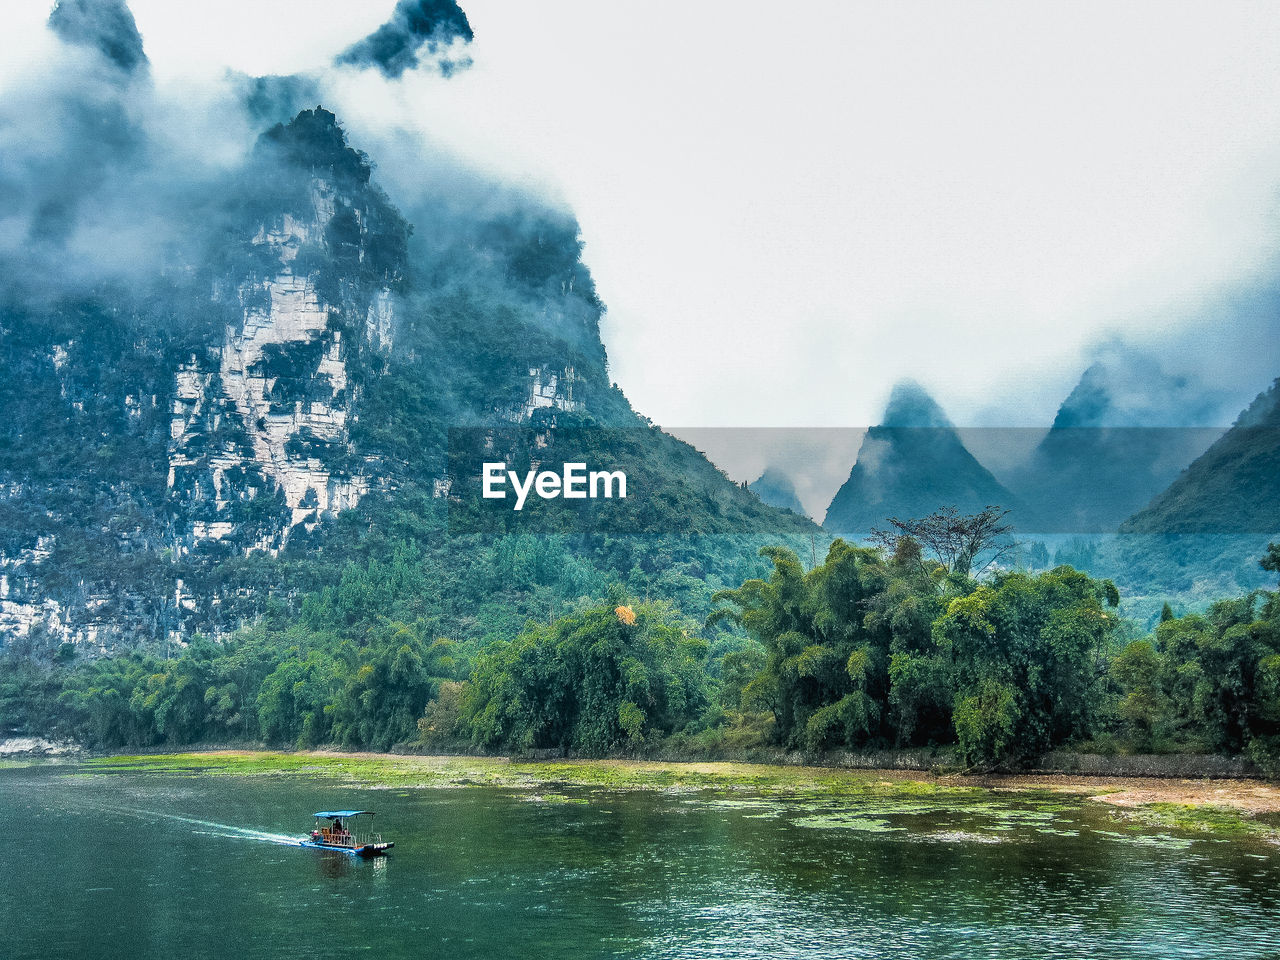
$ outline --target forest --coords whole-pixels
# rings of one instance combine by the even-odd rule
[[[1038,574],[989,566],[973,573],[965,556],[944,564],[905,533],[872,547],[834,540],[821,563],[778,544],[760,549],[759,572],[711,595],[687,593],[692,617],[668,599],[646,600],[622,581],[602,585],[587,566],[577,568],[576,599],[554,600],[520,625],[503,616],[487,629],[449,638],[424,601],[438,592],[421,555],[402,548],[393,558],[349,565],[337,583],[309,594],[298,616],[281,609],[224,638],[79,662],[70,644],[43,660],[12,648],[0,668],[0,731],[66,739],[99,749],[242,743],[363,749],[642,756],[655,752],[704,757],[771,747],[803,752],[944,746],[971,769],[1018,768],[1058,746],[1107,753],[1214,753],[1246,756],[1265,771],[1280,771],[1280,592],[1261,590],[1177,617],[1167,606],[1155,630],[1145,631],[1121,615],[1117,588],[1065,565]],[[500,595],[502,579],[521,575],[555,582],[575,572],[553,538],[507,537],[491,549],[492,570],[472,569],[474,589]],[[1265,570],[1280,572],[1280,543],[1259,560]]]

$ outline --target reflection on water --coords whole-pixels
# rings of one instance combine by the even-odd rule
[[[354,867],[353,858],[347,855],[330,851],[322,851],[316,854],[319,865],[319,875],[326,879],[337,879],[349,875]]]
[[[317,876],[327,880],[334,880],[348,877],[355,871],[367,871],[375,881],[385,882],[391,859],[385,856],[366,859],[332,851],[313,851],[317,864]]]
[[[4,925],[3,957],[343,957],[362,951],[383,958],[696,958],[902,957],[941,958],[1259,958],[1280,956],[1280,860],[1269,846],[1134,829],[1099,810],[1053,799],[955,803],[946,809],[927,801],[837,802],[823,796],[770,799],[733,794],[583,793],[540,796],[487,788],[372,792],[275,778],[175,777],[150,774],[77,775],[67,767],[0,771],[0,830],[30,841],[0,858],[0,920]],[[314,809],[376,808],[382,833],[397,843],[391,857],[367,860],[299,847]]]

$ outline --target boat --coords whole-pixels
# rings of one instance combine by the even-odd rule
[[[360,827],[371,826],[371,821],[360,820],[356,818],[373,817],[373,811],[353,810],[318,811],[313,815],[316,819],[315,827],[307,839],[300,841],[301,846],[340,852],[351,856],[368,857],[384,856],[394,845],[393,841],[383,841],[381,835]]]

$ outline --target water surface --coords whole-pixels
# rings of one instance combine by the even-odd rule
[[[626,792],[564,788],[555,794],[486,787],[364,789],[291,777],[182,776],[156,773],[92,773],[70,766],[0,769],[0,914],[5,958],[207,957],[222,960],[263,957],[494,958],[965,958],[1259,958],[1280,956],[1280,851],[1257,841],[1220,841],[1115,823],[1101,807],[1049,798],[962,802],[941,810],[934,800],[833,800],[816,795],[778,799],[728,791]],[[379,827],[397,845],[390,858],[366,862],[292,846],[310,828],[313,809],[375,808]]]

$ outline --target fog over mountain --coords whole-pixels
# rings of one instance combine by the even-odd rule
[[[576,50],[579,99],[552,99],[567,121],[554,128],[564,183],[546,178],[543,133],[494,95],[496,88],[534,118],[558,70],[560,43],[597,23],[588,9],[538,15],[434,0],[337,13],[322,25],[300,17],[279,34],[266,70],[225,69],[230,51],[253,47],[256,38],[227,35],[199,9],[178,33],[167,7],[142,0],[63,0],[35,34],[10,33],[26,45],[5,61],[0,119],[6,146],[0,173],[0,256],[12,281],[3,292],[10,309],[36,310],[110,286],[144,297],[172,284],[196,283],[205,252],[243,224],[216,199],[264,157],[255,148],[263,131],[324,103],[375,165],[372,182],[414,229],[406,241],[418,280],[455,294],[500,284],[504,299],[531,327],[565,342],[602,369],[607,344],[610,364],[601,378],[650,399],[636,406],[660,423],[693,427],[706,422],[835,424],[840,437],[776,438],[777,457],[729,443],[700,445],[738,482],[756,480],[767,465],[783,469],[810,514],[818,516],[853,463],[847,447],[862,445],[861,473],[880,468],[891,418],[930,418],[895,391],[877,436],[860,436],[895,380],[912,375],[950,411],[940,436],[958,424],[970,494],[982,489],[1009,501],[1022,494],[1017,471],[1047,474],[1028,459],[1051,451],[1034,432],[1014,452],[984,449],[977,426],[1057,426],[1222,427],[1273,376],[1280,317],[1266,232],[1250,219],[1232,221],[1239,263],[1228,271],[1199,245],[1204,271],[1150,299],[1151,276],[1135,271],[1130,288],[1085,322],[1077,303],[1056,313],[1042,304],[1014,329],[1003,314],[980,323],[972,292],[918,229],[910,209],[895,223],[900,246],[913,251],[912,277],[938,268],[928,290],[954,284],[947,298],[918,300],[914,281],[833,313],[834,285],[850,270],[874,270],[874,250],[834,268],[827,257],[847,254],[852,219],[806,218],[814,233],[803,247],[771,246],[791,273],[745,275],[705,242],[694,255],[683,246],[700,235],[698,185],[712,182],[699,152],[679,151],[641,177],[612,166],[604,203],[597,169],[583,170],[591,146],[576,139],[579,129],[622,122],[643,90],[616,87],[604,110],[581,76],[615,77],[599,58],[621,41],[607,32]],[[810,210],[779,178],[760,215],[777,218],[735,230],[729,213],[717,220],[717,235],[770,236]],[[1172,451],[1106,515],[1110,523],[1201,453],[1194,438]],[[637,20],[626,46],[688,44],[709,24],[692,12],[680,33]],[[722,326],[734,300],[767,276],[788,302],[764,321],[753,306]],[[646,245],[624,277],[609,237],[623,209]],[[635,277],[663,297],[686,295],[667,312],[634,307]],[[175,71],[175,53],[199,34],[191,56],[219,69],[196,76]],[[666,138],[679,111],[667,110],[650,136],[632,144],[640,156]],[[697,86],[681,59],[652,83]],[[1248,45],[1233,68],[1253,78],[1266,57]],[[667,217],[659,233],[644,212],[615,205],[640,199]],[[138,311],[133,323],[181,326],[162,312]],[[592,219],[581,233],[565,199],[583,203]],[[1271,182],[1259,174],[1241,181],[1252,198]],[[996,207],[990,236],[1002,236],[1012,223]],[[618,300],[594,286],[601,275],[617,281]],[[499,132],[511,149],[496,149],[476,131]],[[660,253],[680,260],[657,272],[649,258]],[[813,307],[801,322],[786,311],[801,300]],[[1126,163],[1142,153],[1127,141],[1117,148]],[[594,271],[589,284],[578,258],[586,248]],[[1098,294],[1125,288],[1118,271]],[[889,17],[872,26],[883,33],[902,26]],[[1205,119],[1196,132],[1208,138],[1218,120]],[[677,336],[666,327],[673,316],[685,318]],[[943,211],[953,199],[927,195]],[[770,78],[781,90],[795,78]],[[731,32],[755,28],[718,23]]]
[[[1001,773],[1096,749],[1151,772],[1280,772],[1280,594],[1262,593],[1280,562],[1280,7],[996,5],[965,0],[932,9],[825,0],[784,16],[739,5],[545,0],[224,1],[47,0],[0,14],[0,737],[134,752],[188,745],[498,753],[531,757],[811,758]]]
[[[337,6],[316,17],[295,0],[193,5],[137,0],[131,4],[161,102],[206,100],[228,67],[244,77],[308,77],[313,86],[292,112],[324,102],[378,158],[383,181],[394,197],[404,169],[457,155],[527,192],[565,198],[581,220],[595,275],[611,311],[602,328],[617,380],[657,422],[683,426],[865,427],[875,422],[894,381],[910,375],[928,387],[960,426],[1046,426],[1101,346],[1113,342],[1160,355],[1167,370],[1211,386],[1239,381],[1241,394],[1220,410],[1220,427],[1275,375],[1261,359],[1276,335],[1276,187],[1280,185],[1279,18],[1266,8],[1184,4],[1176,17],[1142,1],[1113,14],[1102,38],[1083,10],[1020,12],[964,3],[934,15],[939,44],[890,5],[816,5],[801,25],[783,29],[709,5],[669,22],[635,2],[605,5],[559,0],[535,6],[480,0],[465,6],[471,44],[450,4],[381,3]],[[47,11],[36,4],[12,11],[0,75],[9,88],[25,64],[48,62],[39,34]],[[384,138],[409,144],[401,161],[371,146]],[[434,58],[475,63],[446,79]],[[726,342],[734,345],[734,364],[714,363]],[[242,121],[229,109],[219,122],[227,130]],[[760,70],[762,62],[787,62],[788,71]]]
[[[360,66],[374,66],[389,78],[398,78],[407,70],[415,69],[422,65],[421,49],[425,47],[428,60],[447,77],[458,68],[471,65],[469,59],[452,60],[438,55],[455,41],[469,42],[475,37],[465,14],[454,0],[399,0],[390,20],[368,36],[350,47],[338,56],[336,63]]]
[[[789,510],[801,516],[805,516],[806,512],[798,497],[793,483],[786,473],[774,466],[765,470],[760,477],[750,483],[749,488],[765,503],[783,509]]]
[[[1050,428],[1026,459],[1015,459],[1026,431],[993,429],[968,431],[977,455],[990,465],[1032,510],[1022,521],[1023,528],[1040,532],[1108,533],[1165,487],[1222,433],[1223,409],[1239,392],[1239,385],[1211,384],[1200,378],[1166,372],[1158,357],[1113,343],[1087,370],[1061,405]]]
[[[58,0],[49,16],[49,27],[60,37],[70,43],[95,47],[125,73],[132,73],[147,66],[147,60],[135,20],[124,0]]]

